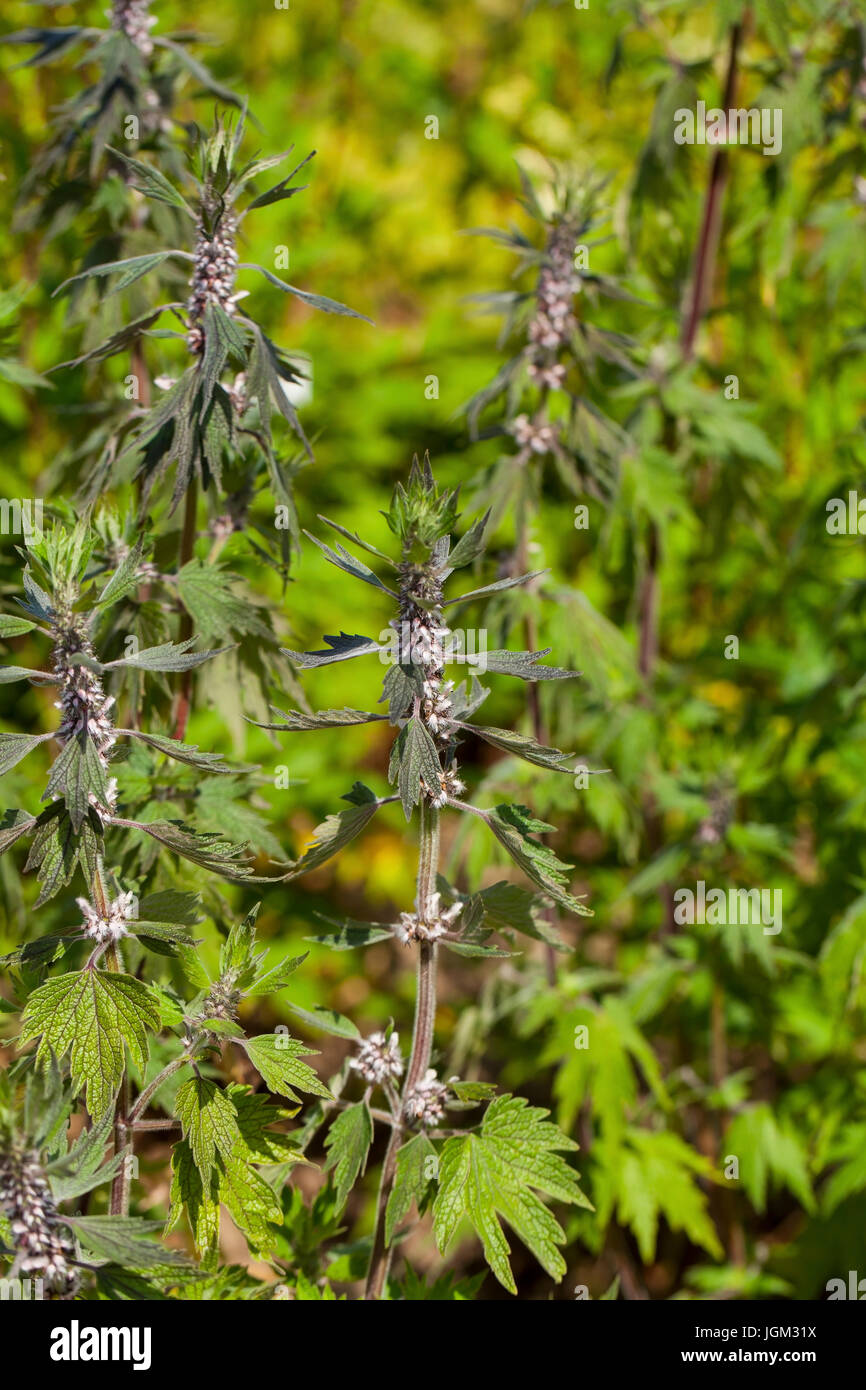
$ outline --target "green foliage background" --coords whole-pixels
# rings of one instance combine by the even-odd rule
[[[600,374],[595,399],[636,434],[611,506],[589,497],[589,531],[574,529],[574,497],[548,472],[535,537],[551,601],[540,613],[542,643],[584,678],[552,690],[544,710],[558,745],[605,772],[582,791],[473,746],[466,755],[480,798],[504,787],[557,825],[554,843],[596,915],[560,925],[572,949],[548,986],[542,948],[505,963],[448,960],[437,1027],[443,1077],[457,1071],[521,1090],[580,1141],[583,1184],[597,1210],[566,1215],[568,1275],[551,1296],[570,1298],[577,1283],[599,1296],[619,1274],[626,1297],[822,1296],[826,1280],[862,1266],[866,1186],[864,790],[862,540],[826,532],[826,501],[863,487],[863,375],[866,212],[861,188],[866,93],[850,79],[865,46],[861,5],[753,5],[739,103],[783,108],[785,145],[778,160],[746,146],[732,149],[715,294],[698,342],[698,362],[667,399],[681,428],[675,449],[663,447],[657,402],[610,371]],[[195,1],[157,6],[161,29],[193,27],[214,36],[208,60],[220,79],[249,94],[262,151],[316,149],[305,194],[251,219],[244,258],[272,266],[276,247],[290,247],[289,279],[365,312],[376,326],[320,315],[260,284],[250,300],[270,335],[313,359],[314,397],[301,413],[317,457],[296,479],[301,524],[320,535],[319,512],[383,545],[388,533],[379,514],[414,452],[429,449],[441,484],[462,484],[468,512],[475,478],[502,448],[495,438],[471,444],[459,408],[502,363],[495,321],[477,315],[466,296],[506,285],[513,266],[495,242],[461,235],[467,227],[525,225],[515,162],[539,179],[553,159],[605,177],[617,237],[593,253],[601,269],[621,274],[644,303],[606,306],[601,321],[638,339],[649,381],[673,359],[712,149],[672,145],[672,110],[699,97],[718,105],[733,3],[636,6],[590,2],[589,9],[514,0],[322,0],[289,8]],[[260,766],[258,828],[215,806],[215,827],[292,856],[357,777],[385,791],[388,736],[379,725],[271,740],[242,719],[265,705],[215,664],[198,674],[190,740]],[[53,107],[79,87],[73,63],[6,74],[0,104],[4,200],[0,247],[8,285],[26,285],[17,352],[39,372],[76,353],[80,335],[51,293],[78,263],[88,229],[70,225],[46,244],[10,231],[11,204]],[[391,808],[336,861],[297,883],[267,889],[258,926],[277,957],[317,929],[314,911],[380,920],[411,905],[415,865],[399,808]],[[86,423],[81,404],[123,387],[120,359],[91,373],[59,373],[50,392],[0,383],[2,496],[42,495],[47,467]],[[367,1032],[394,1017],[403,1032],[410,1026],[414,981],[400,946],[336,955],[315,947],[291,988],[244,1019],[250,1032],[290,1017],[280,1000],[339,1009]],[[237,536],[224,551],[255,593],[279,605],[286,645],[305,649],[339,628],[377,635],[391,616],[386,603],[329,566],[307,542],[284,593]],[[658,885],[780,887],[785,921],[779,936],[698,926],[664,934]],[[636,668],[636,604],[647,518],[662,527],[660,661],[654,691],[646,692]],[[13,854],[1,859],[0,951],[72,919],[72,892],[31,916],[34,888]],[[303,684],[313,708],[375,700],[381,671],[359,665],[312,673]],[[451,867],[466,888],[509,875],[480,832],[457,838],[445,820]],[[0,686],[2,729],[53,728],[49,695]],[[144,1214],[164,1214],[163,1149],[157,1142],[142,1157]],[[484,712],[488,723],[521,727],[525,693],[498,685]],[[4,780],[4,805],[36,807],[41,783],[32,761]],[[519,1250],[514,1257],[521,1296],[544,1299],[554,1287]],[[356,1231],[369,1230],[375,1181],[370,1173],[349,1204]],[[650,792],[662,812],[664,844],[648,847],[640,806]],[[4,597],[18,589],[12,538],[2,537]],[[424,1225],[411,1238],[416,1266],[433,1267],[435,1254]],[[451,1261],[461,1271],[481,1271],[476,1245],[466,1240]],[[492,632],[509,629],[502,604],[472,620]],[[700,833],[718,807],[727,808],[715,843]],[[9,28],[33,22],[30,6],[3,11]],[[507,515],[493,544],[505,556],[515,532]],[[346,1051],[325,1038],[321,1074]],[[252,891],[224,888],[235,909],[250,907]],[[722,1177],[727,1155],[739,1157],[739,1182]],[[739,377],[740,402],[723,397],[728,375]],[[220,936],[211,926],[205,954],[215,964]],[[739,660],[724,659],[729,634],[739,636]],[[590,1048],[574,1047],[579,1025],[589,1025]],[[13,659],[34,660],[25,639]]]

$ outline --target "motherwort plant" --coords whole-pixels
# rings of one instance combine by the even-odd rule
[[[386,567],[386,580],[341,545],[320,545],[330,563],[390,596],[395,605],[395,643],[342,633],[327,638],[327,649],[291,654],[298,666],[312,668],[375,654],[387,665],[381,699],[388,713],[367,712],[353,708],[288,712],[268,728],[297,731],[388,721],[396,731],[388,771],[397,793],[380,798],[358,781],[345,798],[351,806],[322,823],[289,878],[318,867],[362,830],[382,806],[399,800],[408,822],[417,816],[418,868],[415,900],[392,924],[344,922],[338,935],[315,938],[338,949],[393,937],[416,956],[417,988],[412,1046],[407,1060],[394,1033],[375,1034],[363,1041],[351,1068],[367,1086],[362,1099],[344,1106],[325,1139],[341,1205],[365,1168],[375,1119],[391,1130],[382,1169],[366,1292],[367,1299],[384,1297],[397,1228],[415,1203],[422,1212],[432,1205],[434,1230],[441,1251],[447,1249],[464,1215],[480,1236],[488,1263],[505,1288],[516,1291],[500,1220],[504,1218],[552,1277],[560,1279],[566,1268],[557,1247],[565,1235],[538,1195],[587,1206],[571,1167],[561,1155],[577,1146],[538,1110],[511,1094],[494,1097],[493,1085],[442,1078],[433,1065],[439,947],[473,958],[510,954],[490,941],[496,934],[510,943],[513,931],[550,940],[541,908],[551,900],[567,911],[585,915],[589,909],[568,890],[568,866],[535,836],[551,829],[524,806],[502,804],[486,810],[465,800],[459,756],[462,738],[470,734],[543,768],[569,773],[568,755],[515,732],[476,723],[473,717],[487,694],[473,667],[531,682],[567,679],[574,673],[542,664],[543,651],[493,651],[465,656],[470,672],[458,685],[445,677],[449,611],[461,603],[525,582],[533,576],[520,575],[447,599],[445,581],[483,554],[487,515],[477,522],[452,546],[451,533],[458,519],[456,492],[437,488],[427,458],[414,461],[407,486],[397,485],[386,520],[401,548],[397,560],[331,522],[327,524]],[[449,812],[481,819],[538,891],[537,895],[504,880],[467,896],[440,876],[440,819]],[[440,1131],[447,1108],[485,1105],[484,1119],[472,1129]],[[388,1109],[372,1113],[367,1100],[376,1086],[383,1091]]]
[[[152,406],[128,410],[114,420],[86,489],[89,497],[118,482],[125,463],[139,476],[143,507],[172,464],[176,470],[171,509],[198,485],[220,489],[224,463],[245,453],[254,455],[253,477],[264,461],[277,502],[292,508],[289,476],[272,444],[271,425],[274,409],[284,417],[309,454],[309,446],[287,389],[301,381],[299,370],[270,339],[256,320],[238,307],[248,292],[235,286],[238,270],[255,270],[282,291],[327,312],[363,318],[340,303],[292,286],[261,265],[239,261],[238,232],[249,211],[291,198],[303,188],[292,181],[313,155],[309,155],[274,186],[258,194],[250,187],[257,178],[288,158],[291,152],[243,161],[240,154],[245,125],[243,114],[234,125],[218,117],[210,134],[197,133],[192,154],[192,170],[182,192],[156,167],[117,151],[132,186],[146,197],[175,209],[187,233],[187,246],[165,248],[121,260],[87,265],[59,288],[66,294],[95,279],[108,281],[107,297],[127,288],[169,260],[181,260],[190,266],[186,298],[161,302],[62,366],[69,367],[105,360],[127,350],[132,342],[151,335],[183,342],[187,359],[179,377],[159,376],[162,394]],[[173,329],[155,327],[166,313],[176,322]]]

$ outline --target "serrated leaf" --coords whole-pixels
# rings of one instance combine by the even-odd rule
[[[292,1088],[327,1099],[331,1099],[331,1093],[308,1064],[299,1059],[305,1056],[319,1055],[314,1051],[286,1033],[256,1035],[240,1042],[253,1065],[259,1072],[270,1090],[295,1102],[300,1099]]]
[[[0,733],[0,774],[7,772],[26,756],[31,750],[54,735],[49,734],[45,735],[35,735],[11,733]]]
[[[375,799],[330,815],[314,830],[310,846],[283,880],[290,880],[299,875],[317,868],[340,850],[361,832],[379,808],[379,801]]]
[[[129,975],[87,968],[48,981],[30,995],[22,1017],[21,1046],[38,1038],[36,1061],[44,1066],[52,1051],[59,1060],[69,1052],[71,1077],[77,1092],[84,1088],[88,1111],[97,1119],[112,1105],[124,1072],[124,1048],[143,1071],[148,1053],[147,1032],[159,1029],[159,1009],[148,986]]]
[[[192,638],[182,643],[168,642],[142,649],[126,657],[106,663],[106,669],[118,667],[131,668],[164,672],[175,672],[193,669],[228,649],[224,648],[195,652],[189,650],[196,639]]]
[[[400,1147],[397,1153],[394,1183],[386,1208],[385,1240],[387,1245],[391,1244],[395,1228],[406,1218],[414,1202],[420,1213],[432,1189],[434,1179],[438,1171],[438,1161],[436,1148],[425,1133],[419,1133]]]
[[[413,807],[419,803],[423,794],[422,780],[427,789],[435,794],[439,794],[441,781],[441,766],[438,752],[431,736],[421,720],[413,717],[403,728],[394,743],[389,768],[389,781],[397,784],[405,817],[410,821]]]
[[[133,1269],[157,1266],[183,1266],[189,1262],[183,1253],[146,1238],[148,1234],[160,1228],[163,1223],[140,1218],[111,1215],[107,1216],[80,1216],[63,1218],[72,1229],[86,1251],[95,1256],[113,1261]]]
[[[336,1194],[336,1212],[341,1211],[358,1177],[364,1172],[373,1136],[373,1125],[368,1107],[364,1101],[341,1111],[332,1123],[324,1142],[328,1154],[325,1164],[325,1171],[333,1171]]]
[[[564,753],[554,748],[541,745],[533,738],[508,729],[470,724],[460,723],[459,727],[469,730],[488,743],[504,752],[511,754],[533,764],[547,769],[564,772],[572,772],[571,766],[562,766],[568,764],[574,755]]]
[[[532,838],[533,832],[543,833],[553,828],[533,818],[525,807],[501,804],[490,811],[483,812],[483,817],[495,836],[522,870],[545,894],[567,910],[578,915],[591,916],[593,911],[567,891],[568,875],[571,866],[562,862],[550,847]]]
[[[196,1076],[183,1083],[178,1090],[175,1099],[175,1112],[182,1125],[183,1136],[189,1146],[193,1159],[205,1185],[209,1183],[217,1155],[229,1156],[240,1139],[234,1106],[226,1091],[211,1080]]]
[[[490,651],[476,655],[466,654],[465,660],[468,665],[477,666],[488,674],[507,674],[529,682],[552,679],[564,679],[576,677],[581,673],[539,664],[541,658],[549,653],[550,648],[535,652],[514,652],[503,650]]]
[[[306,669],[343,661],[363,654],[367,654],[384,650],[379,642],[360,635],[350,635],[342,632],[338,635],[325,635],[324,639],[330,648],[311,652],[297,652],[283,648],[285,654],[297,665]]]
[[[170,257],[191,258],[184,251],[172,250],[153,252],[112,262],[104,263],[88,267],[65,281],[54,291],[52,297],[63,294],[75,284],[93,277],[104,277],[117,274],[121,278],[106,292],[106,297],[126,289],[138,279]]]
[[[227,774],[234,770],[225,764],[221,753],[210,753],[199,750],[197,746],[189,745],[170,737],[148,733],[135,729],[118,729],[117,733],[127,736],[147,745],[177,761],[211,773]]]
[[[480,1130],[464,1137],[448,1139],[440,1155],[439,1190],[434,1203],[434,1234],[440,1251],[446,1252],[463,1216],[468,1219],[480,1237],[488,1264],[501,1284],[510,1292],[517,1293],[508,1258],[510,1251],[500,1222],[505,1219],[551,1277],[559,1283],[567,1268],[558,1247],[565,1242],[565,1233],[536,1193],[590,1209],[590,1204],[578,1186],[577,1176],[560,1154],[578,1146],[546,1118],[548,1111],[528,1106],[523,1098],[505,1094],[492,1101],[485,1114]]]
[[[195,214],[178,191],[161,172],[158,168],[131,157],[107,145],[108,151],[121,160],[133,175],[132,185],[147,196],[167,204],[185,212],[194,220]]]
[[[285,712],[273,706],[275,713],[279,714],[283,722],[263,724],[256,721],[258,727],[279,731],[307,731],[316,729],[353,726],[374,722],[386,722],[385,716],[347,708],[318,711],[312,713],[296,710]]]
[[[447,561],[449,572],[470,564],[482,554],[486,547],[485,534],[490,515],[489,510],[472,525],[448,554]]]

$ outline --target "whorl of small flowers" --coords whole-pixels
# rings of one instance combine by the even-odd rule
[[[508,430],[521,448],[529,448],[532,453],[545,454],[552,449],[558,438],[557,426],[544,422],[535,423],[527,414],[521,414],[508,426]]]
[[[115,727],[110,712],[114,703],[113,697],[106,695],[99,674],[79,662],[80,657],[95,657],[82,615],[59,611],[52,618],[53,640],[53,670],[60,686],[60,700],[54,703],[61,713],[61,720],[56,737],[62,746],[74,737],[85,733],[93,744],[103,769],[108,770],[110,753],[116,741]],[[92,793],[90,799],[97,809],[110,813],[115,809],[117,792],[116,779],[110,777],[106,782],[106,805],[98,805]]]
[[[187,344],[191,352],[198,354],[203,350],[204,336],[201,322],[208,304],[217,304],[228,314],[233,314],[239,295],[234,292],[238,260],[235,243],[237,220],[234,213],[228,210],[217,218],[212,234],[208,233],[202,220],[198,222],[191,290],[187,306],[189,321]]]
[[[393,1031],[387,1041],[383,1032],[376,1032],[359,1042],[357,1056],[351,1059],[349,1064],[363,1079],[372,1084],[380,1085],[388,1081],[399,1079],[404,1069],[404,1062],[399,1045],[399,1035]]]
[[[548,237],[544,262],[539,275],[536,293],[537,302],[535,314],[529,325],[529,341],[534,346],[533,361],[538,372],[553,371],[553,374],[547,384],[560,384],[565,372],[554,371],[551,358],[569,342],[575,326],[572,304],[573,296],[582,289],[580,277],[574,272],[575,229],[571,221],[565,220],[554,227]]]
[[[430,895],[424,914],[401,912],[399,922],[395,928],[395,934],[405,945],[415,941],[434,941],[445,935],[450,929],[462,910],[462,903],[458,902],[440,911],[440,894],[435,892]]]
[[[409,1121],[425,1127],[432,1127],[441,1121],[445,1113],[444,1102],[449,1088],[437,1079],[435,1070],[429,1069],[423,1078],[409,1091],[404,1100],[404,1114]]]
[[[156,18],[150,15],[150,0],[113,0],[113,9],[105,12],[113,27],[123,32],[145,58],[153,53],[153,44],[150,38],[150,31],[157,22]]]
[[[71,1264],[75,1256],[74,1243],[68,1230],[59,1219],[55,1202],[36,1153],[11,1148],[0,1154],[0,1204],[9,1218],[12,1243],[16,1252],[14,1271],[44,1279],[55,1295],[61,1298],[71,1297],[78,1287],[78,1276]]]
[[[107,904],[105,913],[101,912],[86,899],[82,897],[75,899],[84,919],[84,935],[103,945],[115,943],[128,934],[128,924],[137,916],[135,896],[131,891],[119,895],[114,901]]]
[[[423,788],[433,805],[440,808],[450,796],[459,795],[465,788],[459,777],[450,747],[454,726],[452,719],[454,682],[445,679],[446,645],[451,633],[444,621],[442,606],[443,598],[441,580],[428,568],[407,562],[400,566],[400,615],[391,625],[398,635],[399,664],[421,667],[422,695],[419,714],[441,755],[452,764],[441,772],[439,788]]]

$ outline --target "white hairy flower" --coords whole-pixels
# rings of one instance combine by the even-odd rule
[[[119,897],[108,904],[105,913],[101,912],[86,899],[81,897],[75,899],[84,919],[84,935],[101,944],[115,943],[128,934],[128,923],[136,918],[135,896],[132,892],[120,893]]]
[[[222,216],[210,236],[200,220],[198,224],[190,298],[187,305],[189,320],[187,344],[191,352],[197,354],[202,350],[204,341],[201,321],[209,304],[217,304],[228,314],[233,314],[238,297],[235,293],[235,282],[238,260],[235,244],[237,220],[233,212],[227,211]]]
[[[351,1059],[349,1065],[370,1083],[380,1085],[388,1081],[399,1079],[404,1069],[404,1062],[399,1045],[399,1035],[393,1031],[387,1041],[383,1032],[376,1032],[359,1042],[357,1056]]]
[[[74,1244],[68,1229],[60,1222],[53,1196],[36,1154],[12,1148],[0,1155],[0,1206],[8,1215],[12,1244],[16,1253],[13,1271],[43,1279],[56,1295],[65,1297],[73,1295],[78,1285],[78,1276],[71,1263],[75,1256]]]
[[[433,941],[439,939],[449,931],[462,910],[462,903],[458,902],[443,910],[440,909],[440,894],[436,891],[430,895],[424,914],[402,912],[395,928],[395,934],[405,945],[415,941]]]
[[[449,1087],[437,1080],[435,1069],[428,1069],[424,1078],[417,1083],[406,1096],[404,1102],[404,1113],[407,1119],[424,1127],[432,1127],[441,1121],[445,1114],[444,1103]]]
[[[150,0],[114,0],[112,10],[105,12],[113,27],[121,31],[138,49],[143,56],[148,57],[152,54],[154,45],[150,37],[150,30],[157,22],[156,18],[149,14]]]

